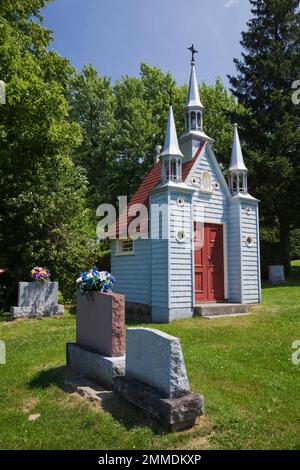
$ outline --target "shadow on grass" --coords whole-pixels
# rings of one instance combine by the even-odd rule
[[[166,432],[159,423],[144,415],[143,412],[126,401],[113,392],[109,393],[98,384],[93,383],[88,379],[80,376],[65,366],[61,366],[39,372],[28,384],[29,388],[34,389],[45,389],[54,385],[60,388],[66,393],[72,393],[76,392],[76,386],[85,387],[90,387],[103,390],[103,396],[102,401],[98,405],[103,411],[107,412],[117,421],[125,427],[128,431],[137,427],[150,427],[157,436]],[[86,399],[87,403],[91,403],[93,401]]]
[[[67,309],[70,315],[75,316],[76,316],[76,305],[72,304],[66,304],[65,307],[65,309]]]
[[[287,287],[291,287],[300,286],[300,266],[292,266],[290,275],[287,278],[285,283],[275,285],[268,281],[263,281],[262,286],[262,287],[267,288]]]
[[[3,322],[8,322],[13,321],[13,316],[9,313],[4,312],[0,312],[0,323]]]
[[[44,389],[49,387],[53,385],[63,388],[64,383],[67,370],[68,370],[66,366],[62,366],[54,368],[43,370],[36,375],[29,383],[29,388]]]

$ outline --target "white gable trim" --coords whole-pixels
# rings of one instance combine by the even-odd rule
[[[219,166],[218,162],[211,146],[209,144],[208,146],[208,151],[211,161],[212,164],[216,172],[219,179],[221,185],[227,197],[230,198],[232,197],[228,186],[223,174]]]
[[[205,143],[194,163],[188,175],[185,180],[186,185],[187,184],[191,184],[191,178],[194,172],[195,168],[196,168],[201,157],[203,156],[205,148],[206,148],[207,143]],[[197,154],[198,150],[198,148],[196,151]]]

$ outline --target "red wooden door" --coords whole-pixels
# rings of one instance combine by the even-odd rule
[[[194,232],[195,231],[194,257],[195,275],[195,295],[196,303],[200,303],[204,301],[220,301],[224,300],[224,262],[223,239],[223,226],[218,224],[207,224],[197,227],[195,222]]]

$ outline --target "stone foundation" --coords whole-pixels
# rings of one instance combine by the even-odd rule
[[[126,320],[131,320],[135,321],[138,320],[142,321],[146,323],[150,323],[151,321],[151,308],[149,305],[136,303],[132,302],[126,302],[125,308],[126,310]]]

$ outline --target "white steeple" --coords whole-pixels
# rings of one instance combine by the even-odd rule
[[[191,72],[189,84],[188,95],[185,105],[185,110],[187,110],[187,108],[197,108],[201,110],[205,109],[201,102],[199,94],[199,90],[197,80],[195,66],[195,61],[191,61]]]
[[[229,168],[229,171],[248,171],[244,163],[244,161],[240,142],[238,130],[238,124],[234,124],[234,137],[231,156],[231,160]]]
[[[182,179],[182,171],[181,171],[183,155],[182,154],[179,147],[175,123],[172,105],[170,105],[168,120],[167,130],[163,150],[160,156],[162,164],[162,170],[161,177],[162,181],[170,180],[180,182]]]
[[[180,156],[182,159],[183,157],[179,147],[176,129],[173,111],[172,105],[170,105],[167,128],[163,150],[161,154],[161,156],[167,155],[170,156]]]
[[[194,55],[198,52],[195,49],[193,44],[189,49],[192,54],[191,69],[187,100],[183,109],[185,124],[185,130],[179,139],[180,143],[180,147],[184,155],[184,161],[189,160],[193,158],[202,142],[206,142],[213,143],[213,139],[212,139],[206,135],[203,129],[203,117],[204,107],[200,98],[198,84],[196,75]]]
[[[248,170],[245,165],[242,152],[239,136],[238,130],[238,126],[236,123],[234,126],[234,137],[232,149],[230,165],[228,170],[229,182],[230,190],[233,195],[241,192],[247,195],[248,191],[247,182]]]

